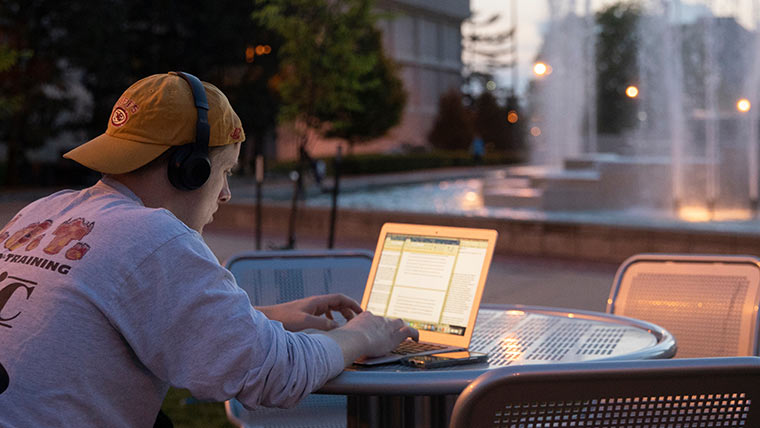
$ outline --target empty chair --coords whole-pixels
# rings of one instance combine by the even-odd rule
[[[450,428],[469,428],[492,427],[515,428],[591,427],[642,428],[760,427],[760,357],[724,357],[717,358],[683,359],[511,366],[492,370],[480,376],[464,390],[457,400],[452,414]]]
[[[618,268],[608,301],[607,312],[651,322],[668,330],[677,340],[677,358],[732,356],[758,356],[758,305],[760,301],[760,259],[750,256],[687,255],[679,254],[640,254],[629,258]]]
[[[234,275],[240,287],[245,290],[254,306],[277,304],[313,295],[332,293],[342,293],[360,302],[372,260],[372,253],[361,250],[285,250],[273,251],[245,252],[235,255],[226,261],[225,265]],[[262,408],[251,411],[246,409],[236,400],[229,400],[225,405],[228,419],[239,427],[310,427],[337,428],[346,426],[346,396],[312,395],[307,397],[293,409],[276,409]],[[341,314],[335,314],[335,320],[341,320]]]

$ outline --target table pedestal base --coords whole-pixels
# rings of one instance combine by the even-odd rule
[[[383,428],[387,427],[402,428],[447,428],[457,395],[411,396],[390,396],[354,395],[347,398],[347,428]]]

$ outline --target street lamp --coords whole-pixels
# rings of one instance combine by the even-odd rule
[[[635,86],[634,85],[630,85],[626,88],[625,93],[629,98],[635,98],[637,97],[639,93],[639,89]]]
[[[266,55],[271,53],[271,45],[259,45],[255,46],[249,45],[246,47],[245,54],[246,62],[249,63],[255,62],[254,61],[255,56],[259,56]]]
[[[751,104],[749,100],[745,98],[741,98],[743,99],[738,100],[736,106],[737,110],[742,113],[744,113],[748,112],[751,108]]]
[[[533,67],[533,72],[538,76],[542,76],[551,74],[552,70],[551,66],[543,62],[536,62]]]

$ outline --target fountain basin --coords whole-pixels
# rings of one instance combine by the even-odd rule
[[[672,211],[629,207],[625,210],[576,210],[554,211],[486,206],[478,198],[482,189],[497,180],[506,178],[504,171],[489,171],[445,180],[438,177],[428,182],[403,183],[398,177],[395,185],[376,186],[379,179],[368,180],[363,184],[347,179],[347,187],[353,190],[340,193],[337,220],[336,243],[361,243],[363,247],[373,247],[382,223],[395,222],[490,228],[499,231],[496,254],[543,256],[619,263],[634,254],[645,252],[668,252],[760,255],[760,220],[752,216],[743,220],[709,221],[688,221],[673,215]],[[221,205],[210,227],[253,232],[255,221],[255,200],[248,187],[235,188],[233,202]],[[330,195],[311,196],[298,207],[296,235],[324,236],[326,243],[330,220]],[[287,195],[283,194],[281,199],[266,199],[262,211],[263,243],[283,244],[286,240],[290,210]]]
[[[563,169],[537,166],[507,168],[501,176],[487,179],[481,188],[484,204],[491,207],[526,208],[550,211],[622,210],[643,207],[656,210],[671,210],[677,207],[672,180],[673,167],[669,157],[661,156],[628,156],[605,153],[567,159]],[[689,189],[704,188],[709,161],[692,157],[681,164],[685,176],[689,177]],[[687,192],[682,201],[689,201]],[[748,209],[748,205],[739,208]]]

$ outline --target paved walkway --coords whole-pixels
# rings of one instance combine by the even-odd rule
[[[485,290],[483,300],[488,303],[516,303],[604,311],[617,264],[521,256],[495,256]],[[369,183],[378,184],[408,182],[480,175],[490,170],[486,167],[476,168],[457,168],[378,176],[352,177],[342,181],[342,187],[365,186]],[[210,247],[221,261],[238,251],[255,249],[255,238],[252,225],[250,230],[225,231],[212,225],[204,235]],[[0,226],[4,225],[21,207],[38,196],[45,194],[47,190],[34,190],[23,192],[3,192],[0,196]],[[233,182],[233,198],[253,204],[253,185],[251,179],[239,178]],[[327,231],[323,236],[298,235],[296,248],[326,248]],[[286,242],[286,230],[266,230],[263,242],[266,248],[281,246]],[[348,241],[344,239],[336,239],[336,248],[359,248],[374,251],[375,241]],[[287,181],[273,185],[268,184],[268,188],[281,192],[289,192]]]
[[[496,255],[493,261],[482,300],[487,303],[508,303],[538,305],[604,311],[618,264],[540,257]],[[461,167],[367,176],[344,177],[341,181],[341,189],[364,188],[370,186],[421,182],[483,176],[504,167]],[[222,261],[236,251],[255,249],[255,238],[252,225],[250,231],[239,231],[234,234],[215,230],[212,226],[206,233],[207,243]],[[233,201],[254,204],[255,187],[251,181],[238,178],[232,183]],[[292,193],[292,184],[284,180],[266,183],[264,195],[276,199],[288,199]],[[322,237],[305,235],[301,227],[296,242],[296,248],[326,248],[327,230]],[[287,230],[265,230],[262,241],[265,249],[285,245],[287,238]],[[336,239],[336,248],[358,248],[374,251],[376,241],[359,240],[349,241],[339,235]],[[306,188],[312,192],[317,191],[316,186],[311,185]]]
[[[508,303],[563,307],[589,310],[604,311],[617,266],[609,263],[595,263],[571,260],[517,256],[497,256],[493,259],[483,298],[484,303]],[[216,231],[211,228],[204,233],[207,243],[221,261],[240,251],[255,249],[255,235],[251,232],[228,232]],[[295,247],[303,249],[326,248],[326,237],[299,236]],[[337,239],[335,248],[356,248],[374,251],[374,242],[358,241],[353,242]],[[281,239],[277,241],[270,239],[264,240],[264,247],[282,245],[286,242],[286,231],[281,231]],[[277,236],[271,231],[267,231],[267,236]],[[356,279],[363,284],[364,279]]]

